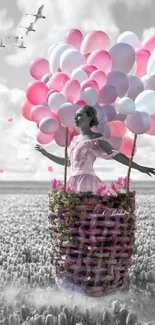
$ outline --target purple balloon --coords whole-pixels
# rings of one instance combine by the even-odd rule
[[[105,129],[104,124],[105,124],[104,121],[100,120],[99,119],[99,124],[96,126],[94,126],[91,128],[93,132],[99,133],[103,134],[104,132],[104,127]]]
[[[129,73],[133,66],[135,62],[135,57],[136,57],[134,48],[130,45],[125,43],[116,43],[109,51],[110,56],[111,54],[112,62],[112,70],[119,70],[125,73]]]
[[[49,73],[45,74],[41,79],[41,81],[45,83],[45,84],[49,81],[51,77]]]
[[[155,91],[155,75],[153,75],[149,77],[149,80],[148,78],[145,84],[145,90],[151,90]]]
[[[129,84],[128,92],[127,93],[127,97],[132,98],[130,99],[135,100],[136,97],[144,90],[144,86],[142,80],[135,76],[128,76]]]
[[[47,134],[51,134],[55,132],[58,128],[59,126],[59,122],[56,120],[50,117],[46,117],[42,119],[39,124],[39,128],[42,133]]]
[[[125,120],[127,117],[128,116],[121,113],[117,113],[115,119],[114,117],[114,121],[118,121],[116,120],[121,121],[125,121]]]
[[[111,105],[103,105],[102,108],[103,106],[103,110],[108,122],[113,121],[116,116],[116,112],[115,108]]]
[[[109,104],[113,103],[116,99],[118,95],[117,94],[117,90],[115,86],[113,85],[108,85],[110,84],[103,86],[100,90],[98,94],[98,102],[101,104]]]
[[[104,126],[104,130],[103,134],[106,138],[110,138],[111,136],[111,128],[109,124],[107,123],[105,123]]]
[[[99,121],[102,120],[103,121],[105,117],[104,111],[102,107],[101,105],[100,107],[100,105],[96,103],[94,106],[94,108],[95,108],[97,113],[97,117]]]
[[[123,142],[123,138],[121,137],[116,137],[112,136],[111,138],[110,136],[109,143],[117,150],[119,150]]]
[[[129,87],[129,83],[128,78],[125,73],[121,72],[122,71],[114,70],[116,71],[111,71],[111,72],[107,74],[107,85],[114,85],[116,87],[118,96],[121,97],[123,97],[126,93]]]
[[[151,119],[149,114],[145,112],[136,111],[132,114],[127,116],[127,118],[126,123],[129,130],[135,134],[142,134],[148,131],[150,128]]]

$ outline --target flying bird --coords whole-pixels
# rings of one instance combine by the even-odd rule
[[[0,46],[2,48],[6,47],[4,44],[3,39],[1,39]]]
[[[33,24],[35,23],[29,23],[31,24],[27,27],[21,26],[18,27],[27,29],[26,34],[27,36],[28,34],[28,33],[32,31],[34,32],[37,31],[33,28]]]
[[[39,7],[37,14],[25,14],[27,15],[31,15],[35,17],[35,21],[33,22],[37,22],[38,19],[45,19],[46,18],[42,13],[44,7],[44,3],[41,7]]]
[[[13,44],[12,46],[18,47],[23,49],[27,48],[24,46],[24,42],[22,40],[20,45],[17,45]]]

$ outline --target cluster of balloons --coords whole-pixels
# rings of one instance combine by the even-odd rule
[[[109,37],[105,32],[97,30],[89,32],[85,37],[79,29],[71,29],[66,36],[65,42],[56,43],[49,48],[48,53],[48,58],[37,58],[30,63],[29,72],[34,79],[27,89],[26,94],[27,99],[21,108],[22,115],[27,119],[36,123],[38,128],[37,141],[41,144],[49,144],[54,138],[58,145],[65,146],[65,131],[67,126],[69,130],[68,145],[79,130],[74,125],[74,117],[76,112],[80,106],[87,104],[94,106],[97,112],[99,123],[97,127],[93,128],[95,132],[99,132],[105,135],[109,140],[112,145],[126,155],[131,157],[131,150],[133,143],[133,139],[125,135],[129,130],[135,134],[146,134],[155,135],[155,36],[150,37],[142,43],[134,32],[126,31],[119,36],[115,45],[111,46]]]

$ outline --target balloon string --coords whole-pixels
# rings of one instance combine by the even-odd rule
[[[127,198],[129,197],[129,193],[130,179],[131,170],[133,158],[135,150],[136,142],[137,138],[137,134],[134,135],[134,140],[132,148],[131,156],[130,160],[129,165],[127,176],[127,186],[126,190]]]
[[[64,191],[66,191],[67,177],[67,173],[68,159],[67,151],[68,141],[68,127],[66,127],[65,142],[65,157],[64,172]]]

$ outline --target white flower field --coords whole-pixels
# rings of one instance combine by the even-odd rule
[[[0,197],[0,325],[17,325],[21,324],[44,325],[86,325],[118,325],[155,324],[155,195],[151,194],[137,194],[136,201],[136,239],[133,251],[132,264],[129,270],[129,288],[123,292],[118,291],[113,294],[109,294],[102,298],[92,298],[70,292],[62,291],[57,290],[54,279],[52,275],[52,269],[51,256],[52,252],[50,235],[48,231],[48,194],[35,194],[1,194]]]

